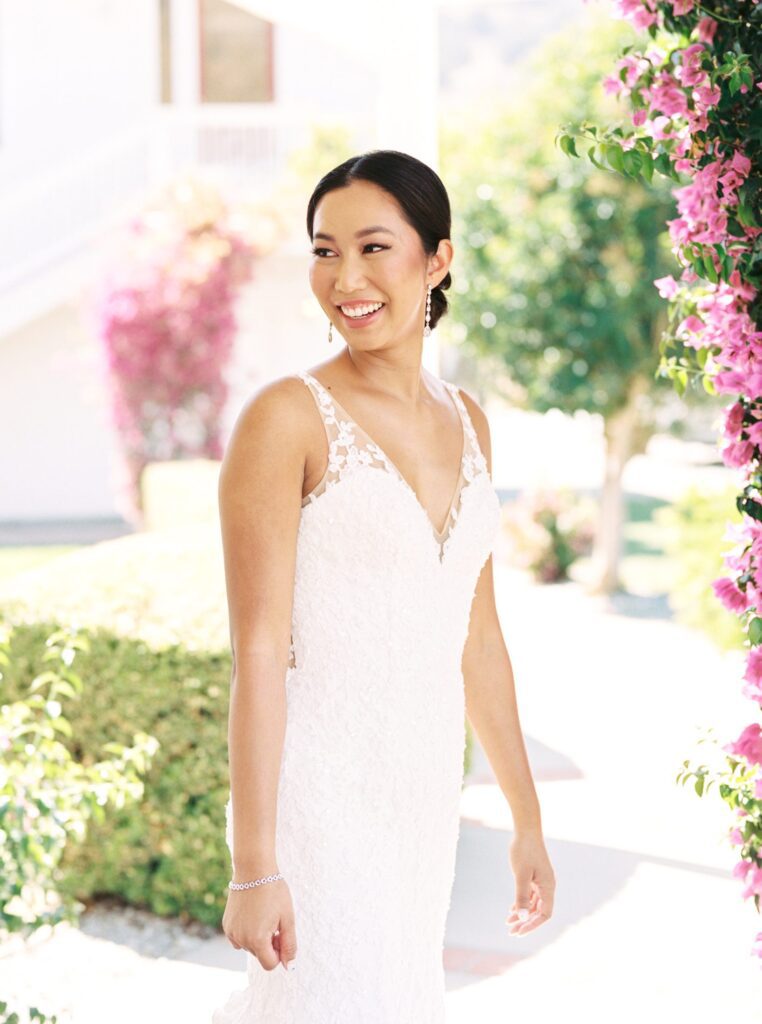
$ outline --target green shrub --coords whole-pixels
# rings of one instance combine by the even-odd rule
[[[104,822],[106,805],[122,808],[143,796],[141,777],[157,747],[155,738],[136,732],[131,747],[109,741],[100,747],[114,756],[83,764],[75,758],[62,740],[73,740],[74,733],[64,706],[80,699],[85,688],[81,676],[71,667],[77,655],[88,650],[87,639],[68,629],[54,631],[34,653],[44,669],[34,676],[21,697],[13,700],[13,629],[0,621],[0,751],[0,941],[18,933],[24,939],[43,926],[52,927],[64,920],[75,923],[83,906],[74,897],[61,891],[62,863],[67,847],[84,839],[90,821]],[[56,1022],[34,1006],[20,1011],[25,1021]],[[0,1002],[2,1024],[20,1024],[21,1014]]]
[[[126,741],[138,729],[155,736],[160,746],[145,779],[145,794],[140,807],[123,808],[102,823],[94,823],[82,844],[65,852],[61,890],[82,900],[109,893],[162,915],[176,915],[218,925],[223,911],[230,864],[225,839],[225,806],[230,789],[227,762],[227,707],[231,666],[223,559],[218,525],[191,524],[173,529],[140,533],[82,548],[8,580],[0,580],[0,606],[16,625],[9,685],[19,695],[39,670],[37,652],[45,635],[62,625],[75,625],[88,637],[87,676],[94,681],[86,700],[72,709],[73,753],[87,763],[96,760],[101,744],[108,740]]]
[[[556,582],[568,579],[568,570],[578,558],[591,552],[594,535],[597,504],[592,499],[578,496],[569,488],[555,488],[534,487],[526,490],[515,500],[503,507],[501,515],[501,529],[509,550],[508,557],[511,564],[529,571],[538,582]]]
[[[72,739],[62,738],[84,765],[94,763],[105,741],[124,742],[137,731],[151,734],[160,745],[144,778],[144,794],[140,804],[121,807],[104,820],[93,822],[83,842],[67,848],[62,859],[61,891],[81,901],[107,892],[162,915],[176,915],[218,925],[225,905],[225,887],[229,877],[229,856],[224,842],[225,809],[228,793],[226,709],[231,660],[225,653],[193,653],[176,646],[154,651],[142,641],[118,637],[102,629],[85,632],[89,643],[86,671],[91,684],[86,699],[71,708]],[[47,623],[19,624],[14,631],[7,690],[18,695],[39,671],[39,645],[52,627]]]
[[[721,557],[732,549],[734,542],[725,535],[728,524],[740,524],[741,518],[735,504],[738,488],[733,486],[717,492],[704,492],[695,487],[690,488],[675,502],[654,512],[654,520],[665,529],[665,550],[676,566],[674,582],[669,591],[669,603],[678,621],[707,633],[721,649],[739,649],[743,646],[744,636],[740,618],[722,605],[711,588],[711,581],[729,573]]]
[[[17,1010],[11,1010],[6,1001],[0,1001],[0,1024],[57,1024],[58,1018],[55,1014],[51,1016],[45,1014],[35,1007],[20,1011],[23,1015],[22,1017]]]

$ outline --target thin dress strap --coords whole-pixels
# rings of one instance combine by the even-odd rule
[[[386,458],[370,436],[356,423],[320,382],[306,371],[299,371],[298,375],[307,386],[316,402],[325,430],[328,443],[328,463],[323,477],[307,496],[302,499],[302,508],[314,501],[326,490],[338,482],[341,477],[359,465],[386,466]]]
[[[478,441],[478,437],[466,406],[461,397],[458,387],[450,382],[442,381],[450,392],[460,413],[462,419],[466,437],[466,449],[463,462],[463,472],[465,479],[469,483],[478,473],[487,473],[487,463]]]

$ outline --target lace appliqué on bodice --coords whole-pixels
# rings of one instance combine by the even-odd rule
[[[302,499],[302,508],[318,500],[322,494],[362,467],[374,468],[391,474],[408,490],[426,519],[438,548],[439,562],[444,559],[455,529],[465,489],[479,474],[487,473],[487,464],[478,442],[478,438],[467,409],[459,393],[457,386],[447,381],[442,381],[452,398],[461,419],[464,437],[459,476],[443,530],[437,530],[413,489],[394,463],[374,440],[357,424],[319,381],[306,371],[299,371],[298,376],[307,385],[315,400],[324,425],[328,442],[328,465],[322,478],[309,494]],[[288,667],[295,668],[294,644],[291,640]]]

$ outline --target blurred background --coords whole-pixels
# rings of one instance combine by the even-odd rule
[[[307,200],[319,177],[350,156],[376,147],[407,150],[437,169],[451,196],[455,253],[450,309],[424,347],[427,368],[471,391],[488,413],[503,521],[495,556],[497,595],[559,889],[555,919],[522,940],[504,934],[503,919],[513,898],[507,856],[511,817],[475,737],[469,737],[461,842],[445,960],[452,1020],[502,1021],[519,1012],[541,1022],[580,1003],[591,1022],[671,1010],[698,1023],[747,1006],[754,980],[746,961],[754,915],[738,898],[721,802],[675,786],[675,777],[699,732],[711,724],[727,738],[745,723],[739,625],[710,592],[732,538],[738,478],[717,453],[720,398],[690,389],[683,398],[656,372],[667,307],[652,282],[676,269],[665,228],[675,202],[663,180],[647,186],[566,156],[553,142],[560,126],[576,120],[609,123],[625,116],[600,83],[635,36],[603,0],[391,0],[381,6],[343,0],[0,0],[0,614],[10,627],[3,699],[20,702],[52,649],[62,683],[72,670],[69,637],[87,632],[87,648],[76,652],[82,699],[60,688],[61,737],[72,763],[95,771],[105,743],[132,744],[138,730],[157,742],[113,767],[131,795],[104,815],[81,795],[66,812],[88,823],[76,837],[51,828],[33,855],[48,881],[24,896],[26,911],[5,911],[6,941],[0,945],[0,1001],[37,1002],[62,1020],[208,1019],[245,966],[219,930],[228,866],[224,837],[228,635],[216,502],[217,473],[231,425],[250,392],[274,377],[310,367],[337,351],[308,282]],[[715,972],[696,977],[698,956],[711,955]],[[43,776],[53,757],[41,737],[37,749]],[[67,926],[55,899],[79,903]]]

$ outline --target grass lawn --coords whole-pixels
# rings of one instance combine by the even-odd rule
[[[81,545],[40,545],[36,546],[12,547],[0,547],[0,578],[7,578],[17,573],[43,564],[61,555],[74,550]]]

